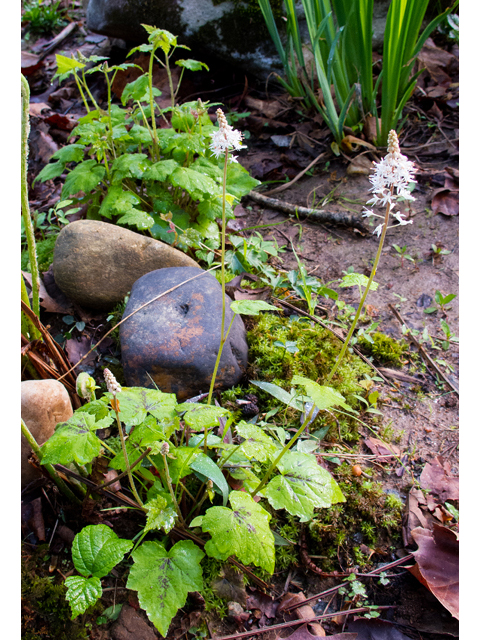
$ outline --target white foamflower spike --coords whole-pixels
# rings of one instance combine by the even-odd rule
[[[212,141],[210,145],[210,149],[215,156],[217,158],[228,150],[232,149],[239,150],[246,147],[241,143],[242,139],[242,133],[229,125],[223,112],[221,109],[217,109],[217,120],[220,128],[212,134]],[[233,162],[238,162],[235,156],[231,155],[229,159]]]

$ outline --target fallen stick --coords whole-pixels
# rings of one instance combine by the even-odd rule
[[[324,151],[317,156],[312,162],[299,173],[290,181],[266,192],[262,195],[268,195],[286,190],[290,187],[296,182],[322,158],[329,153]]]
[[[69,37],[71,33],[76,30],[78,26],[78,22],[71,22],[55,37],[49,42],[44,45],[42,53],[39,56],[39,61],[43,60],[47,55],[51,52],[65,40]]]
[[[300,206],[267,197],[255,191],[251,191],[246,197],[266,206],[279,211],[302,218],[321,223],[329,222],[335,224],[342,224],[349,227],[353,227],[365,234],[370,232],[359,219],[352,215],[342,212],[329,212]]]
[[[395,308],[392,304],[388,304],[389,307],[401,324],[405,326],[407,330],[407,335],[408,337],[418,349],[422,356],[430,365],[435,371],[454,392],[459,396],[459,390],[450,382],[446,376],[433,360],[420,343],[416,339],[412,334],[405,321],[399,312]]]

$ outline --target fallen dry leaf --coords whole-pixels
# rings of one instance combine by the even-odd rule
[[[451,530],[435,523],[432,531],[421,528],[412,529],[412,536],[419,548],[414,554],[417,564],[412,567],[406,567],[422,584],[428,588],[439,601],[455,618],[459,620],[459,548],[457,535]]]
[[[378,439],[373,437],[365,438],[365,445],[371,450],[374,455],[389,456],[393,458],[400,455],[400,449],[392,444],[385,443]]]
[[[63,115],[55,113],[45,118],[45,121],[54,126],[60,129],[68,132],[73,130],[74,127],[78,124],[78,120],[79,116],[72,114]]]
[[[40,304],[47,312],[67,314],[74,312],[71,303],[60,300],[56,300],[49,295],[41,278],[39,280],[39,294]],[[32,287],[32,275],[28,272],[22,271],[24,278],[31,290]]]
[[[287,593],[280,602],[277,612],[279,613],[285,609],[295,604],[296,605],[307,600],[303,593],[292,594],[294,593]],[[316,615],[313,609],[310,605],[306,604],[295,609],[291,612],[297,619],[301,619],[307,621],[313,619]],[[325,636],[325,632],[321,624],[317,622],[308,623],[314,635],[314,637]]]
[[[27,76],[31,75],[43,65],[43,62],[40,57],[32,53],[25,51],[21,51],[21,71],[24,76]]]
[[[217,596],[225,600],[234,601],[245,607],[247,604],[247,596],[244,582],[242,574],[233,567],[226,564],[220,571],[218,579],[212,582],[212,589]]]
[[[442,503],[448,500],[459,500],[459,478],[451,474],[450,464],[439,455],[432,463],[427,463],[424,468],[420,477],[420,486],[425,489],[431,492],[439,498]]]
[[[372,163],[367,157],[362,155],[363,156],[358,156],[352,159],[347,168],[347,174],[352,175],[369,175],[372,170]]]
[[[45,103],[43,102],[39,102],[41,103],[30,103],[29,106],[29,113],[30,117],[41,117],[46,114],[42,114],[43,111],[51,111],[51,107]]]
[[[263,100],[251,97],[252,96],[245,96],[245,103],[247,107],[257,110],[268,118],[274,119],[280,112],[285,110],[285,107],[276,100]]]
[[[65,350],[68,356],[70,363],[73,365],[77,364],[81,359],[81,358],[87,354],[91,347],[91,337],[87,336],[82,336],[79,340],[72,338],[65,341]],[[77,374],[83,370],[88,369],[94,364],[96,357],[96,353],[93,351],[79,366],[77,369]]]
[[[268,618],[272,619],[276,616],[278,605],[274,600],[274,598],[260,591],[255,590],[248,597],[246,607],[249,611],[258,610]]]

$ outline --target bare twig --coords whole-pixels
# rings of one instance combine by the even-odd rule
[[[314,222],[329,222],[335,224],[342,224],[348,227],[353,227],[364,233],[370,233],[369,229],[367,229],[361,221],[354,216],[343,212],[329,212],[296,205],[267,197],[255,191],[251,191],[246,197],[247,197],[267,207]]]
[[[56,36],[49,42],[43,45],[43,51],[39,57],[39,61],[43,60],[43,59],[57,47],[65,40],[76,30],[78,26],[78,22],[71,22]]]
[[[412,334],[405,321],[401,315],[393,305],[389,303],[389,307],[401,324],[405,326],[408,330],[407,336],[413,343],[417,348],[423,357],[430,365],[435,371],[454,392],[459,396],[459,390],[451,383],[447,377],[437,365],[423,347],[416,339]]]

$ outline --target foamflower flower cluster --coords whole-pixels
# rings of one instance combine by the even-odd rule
[[[396,131],[390,130],[388,138],[387,155],[378,163],[373,163],[375,167],[374,173],[369,178],[372,185],[369,191],[373,192],[373,197],[366,203],[372,205],[389,206],[392,215],[400,225],[412,224],[412,221],[405,220],[404,214],[391,211],[400,197],[406,200],[412,201],[416,199],[410,194],[409,184],[416,181],[413,176],[416,170],[414,164],[401,154]],[[376,214],[370,209],[364,208],[362,217],[383,217]],[[383,223],[376,227],[373,233],[380,237],[383,227]]]
[[[219,108],[216,112],[219,129],[212,134],[212,141],[210,145],[210,149],[215,156],[217,158],[228,150],[239,150],[246,147],[241,143],[242,137],[242,133],[239,131],[232,128],[228,123],[223,111]],[[237,162],[236,156],[230,155],[229,157],[232,162]]]
[[[111,371],[106,367],[103,372],[108,392],[112,393],[114,396],[122,391],[122,389],[120,385]]]

